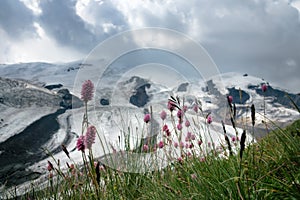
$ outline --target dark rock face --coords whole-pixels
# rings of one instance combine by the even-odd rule
[[[100,104],[104,106],[110,105],[109,104],[109,100],[104,98],[103,98],[101,99],[100,100]]]
[[[242,90],[241,91],[242,96],[241,94],[242,99],[241,97],[240,99],[240,90],[236,89],[234,87],[232,88],[228,88],[229,93],[230,94],[228,95],[233,97],[233,103],[238,104],[245,104],[247,100],[251,99],[250,98],[249,94]]]
[[[189,85],[189,83],[184,83],[180,84],[177,90],[177,92],[187,92],[187,88]]]
[[[135,94],[131,96],[129,102],[130,100],[130,103],[138,107],[142,107],[146,105],[149,101],[149,97],[146,92],[146,88],[150,88],[151,85],[149,83],[138,87],[137,89],[136,87],[136,91]]]
[[[41,174],[25,169],[35,163],[48,157],[48,156],[42,149],[43,145],[44,145],[51,139],[52,135],[56,133],[59,128],[59,124],[57,120],[57,117],[65,112],[65,109],[62,109],[50,114],[43,117],[37,121],[31,124],[27,127],[20,133],[16,135],[11,137],[5,141],[0,144],[0,151],[2,152],[0,155],[0,184],[6,184],[6,186],[18,185],[26,181],[31,180],[38,177]]]
[[[61,84],[55,84],[51,85],[46,85],[45,88],[51,90],[55,89],[60,88],[64,85]]]
[[[269,84],[266,92],[263,92],[260,86],[254,85],[249,85],[248,88],[256,91],[257,94],[267,97],[268,98],[269,96],[271,100],[272,98],[272,103],[278,103],[282,105],[287,108],[294,108],[291,101],[290,100],[287,96],[287,95],[291,97],[297,106],[300,107],[300,96],[295,94],[288,93],[284,91],[272,88]]]
[[[219,91],[216,87],[212,80],[210,80],[205,83],[207,84],[205,90],[211,94],[218,96],[222,95],[221,94]]]
[[[138,107],[142,107],[146,105],[150,100],[151,96],[147,94],[146,89],[151,87],[151,85],[148,80],[141,78],[137,76],[133,76],[128,80],[122,83],[122,86],[119,87],[123,88],[122,90],[134,91],[130,97],[129,98],[129,102],[133,105]]]
[[[62,89],[58,91],[58,94],[61,98],[62,96],[62,101],[60,102],[60,106],[67,109],[78,108],[83,106],[83,102],[78,98],[75,96],[71,95],[68,89]]]

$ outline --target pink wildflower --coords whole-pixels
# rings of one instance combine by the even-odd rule
[[[147,152],[149,149],[148,145],[146,144],[144,144],[143,147],[143,151]]]
[[[202,142],[202,140],[199,140],[198,143],[199,146],[201,146]]]
[[[210,114],[207,118],[207,123],[210,124],[212,123],[212,118]]]
[[[171,134],[171,133],[168,128],[166,131],[166,136],[168,136],[168,138]]]
[[[186,137],[185,138],[185,142],[191,141],[190,140],[190,138]]]
[[[198,113],[198,110],[199,108],[197,104],[196,103],[193,107],[194,112]]]
[[[184,147],[184,143],[181,141],[180,140],[179,147],[182,148]]]
[[[266,92],[268,88],[266,84],[262,84],[261,88],[263,92]]]
[[[178,157],[177,159],[179,163],[182,163],[183,161],[182,157]]]
[[[192,134],[190,138],[191,140],[195,140],[196,138],[195,134]]]
[[[228,102],[231,103],[233,102],[233,97],[231,96],[226,97],[228,98]]]
[[[177,126],[178,131],[179,130],[182,130],[182,125],[179,123]]]
[[[189,138],[190,139],[192,135],[192,133],[191,132],[187,132],[187,138]]]
[[[93,143],[95,143],[96,133],[96,128],[93,126],[89,126],[86,133],[85,140],[85,144],[86,148],[90,149],[91,148]]]
[[[185,112],[189,109],[188,108],[185,104],[183,107],[183,111]]]
[[[94,91],[94,84],[91,82],[93,81],[87,80],[83,83],[81,93],[81,98],[84,102],[88,102],[88,101],[92,100]]]
[[[163,148],[164,146],[164,142],[162,141],[160,141],[158,145],[159,148]]]
[[[178,142],[174,142],[174,147],[177,148],[178,148]]]
[[[183,114],[182,110],[178,110],[177,115],[177,116],[180,120],[183,116]]]
[[[85,142],[85,137],[86,136],[82,135],[77,139],[77,145],[76,146],[78,151],[82,151],[82,153],[85,149],[85,147],[84,140]]]
[[[232,142],[235,142],[236,141],[236,137],[232,137]]]
[[[167,113],[163,110],[160,114],[160,118],[163,120],[165,120],[167,115]]]
[[[190,123],[187,119],[185,122],[185,126],[188,127],[190,126]]]
[[[167,131],[168,130],[168,126],[165,124],[163,127],[163,131]]]
[[[50,171],[54,169],[54,168],[51,162],[49,160],[48,163],[47,170]]]
[[[173,102],[172,101],[168,101],[168,109],[172,112],[174,109],[175,111],[175,106]]]
[[[144,117],[144,122],[147,123],[150,121],[151,117],[151,115],[150,114],[146,114]]]
[[[189,148],[189,144],[187,142],[185,145],[186,150],[187,149]]]

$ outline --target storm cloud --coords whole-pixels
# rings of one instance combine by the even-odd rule
[[[5,39],[0,45],[0,62],[5,63],[37,61],[49,61],[47,62],[78,60],[85,56],[98,44],[108,38],[120,32],[138,28],[151,27],[159,27],[172,29],[183,33],[203,45],[222,72],[237,71],[243,73],[248,73],[263,78],[280,86],[299,92],[300,60],[300,19],[299,15],[300,1],[284,0],[273,0],[259,1],[255,0],[243,1],[225,0],[221,1],[211,0],[192,0],[188,1],[180,0],[132,0],[128,1],[110,0],[45,0],[41,1],[33,0],[1,0],[0,5],[0,37]],[[42,47],[51,49],[44,54],[30,53]],[[30,45],[26,43],[32,43],[31,52],[25,49]],[[46,53],[54,55],[49,57]]]

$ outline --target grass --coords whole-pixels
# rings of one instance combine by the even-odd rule
[[[91,151],[87,154],[83,153],[84,161],[84,166],[75,165],[69,165],[67,171],[62,171],[57,163],[50,171],[47,187],[40,190],[35,186],[28,188],[28,192],[23,196],[17,198],[22,199],[141,199],[252,199],[300,199],[300,120],[298,120],[283,129],[279,127],[257,142],[247,146],[242,151],[243,141],[230,141],[228,145],[236,146],[237,152],[232,155],[228,154],[222,157],[214,150],[204,157],[200,157],[192,152],[191,155],[184,154],[169,165],[163,169],[142,173],[132,173],[119,171],[115,169],[97,165],[94,165],[94,160]],[[7,195],[11,197],[15,197],[12,193]],[[228,147],[224,146],[224,153]],[[180,109],[179,105],[175,106]]]

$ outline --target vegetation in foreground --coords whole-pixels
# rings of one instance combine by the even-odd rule
[[[95,162],[91,148],[97,133],[93,126],[89,124],[86,111],[83,123],[83,135],[78,139],[77,148],[82,152],[84,165],[80,166],[75,163],[68,164],[68,171],[61,170],[56,160],[48,163],[49,177],[48,186],[38,191],[36,187],[28,188],[28,193],[20,198],[25,199],[296,199],[300,199],[300,119],[284,129],[278,128],[257,142],[246,145],[246,129],[240,138],[236,137],[228,138],[224,125],[224,144],[219,147],[213,147],[209,149],[201,149],[205,139],[195,133],[200,130],[194,129],[185,117],[185,108],[177,98],[170,98],[168,107],[174,128],[162,126],[164,136],[156,145],[152,146],[148,143],[141,146],[141,151],[153,152],[158,148],[162,149],[169,145],[179,149],[180,153],[174,157],[170,165],[162,169],[141,173],[133,173],[125,172],[104,166],[99,162]],[[228,103],[229,117],[235,129],[235,106],[231,104],[233,97],[227,97]],[[197,105],[194,111],[200,110],[199,115],[205,119],[202,129],[208,127],[212,121],[212,116],[202,113],[201,106]],[[91,98],[92,85],[85,84],[83,88],[83,100],[87,103]],[[251,125],[255,127],[255,106],[251,105]],[[185,129],[190,129],[191,133],[182,138],[182,127],[178,124],[183,124]],[[145,115],[144,121],[146,126],[151,122],[151,115]],[[170,134],[176,135],[177,142],[169,141]],[[165,113],[161,113],[162,121],[165,117]],[[64,148],[65,153],[69,156],[68,150]],[[6,195],[14,198],[13,193]],[[262,90],[267,90],[266,86],[263,85]],[[201,123],[194,120],[194,125]],[[182,146],[181,141],[186,141]]]

